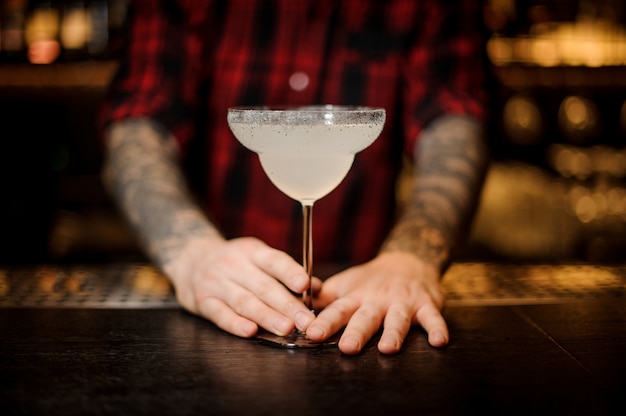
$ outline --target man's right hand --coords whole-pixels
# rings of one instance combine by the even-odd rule
[[[191,240],[177,258],[169,262],[165,271],[173,282],[179,302],[186,309],[211,321],[224,330],[240,337],[250,337],[256,334],[259,326],[278,335],[287,335],[295,328],[304,331],[315,317],[295,294],[302,294],[309,287],[309,279],[302,266],[295,261],[288,254],[270,247],[258,239],[246,237],[231,240],[198,238]]]

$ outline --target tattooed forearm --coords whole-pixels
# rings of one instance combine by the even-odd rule
[[[166,132],[157,125],[147,120],[127,120],[113,126],[109,131],[107,139],[107,155],[105,167],[105,181],[130,223],[136,231],[148,254],[161,266],[165,266],[191,238],[217,236],[217,232],[195,204],[176,161],[176,152],[171,139]]]
[[[398,222],[383,246],[382,251],[392,251],[396,250],[410,252],[440,268],[445,267],[455,242],[469,224],[475,210],[487,163],[487,153],[481,127],[474,121],[467,118],[450,116],[437,121],[421,135],[416,156],[414,185],[407,205]]]

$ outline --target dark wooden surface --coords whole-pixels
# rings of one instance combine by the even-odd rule
[[[449,346],[440,350],[429,347],[422,331],[413,329],[402,353],[390,357],[378,353],[373,342],[358,356],[348,357],[335,350],[297,351],[280,349],[228,335],[207,322],[170,305],[80,307],[25,304],[0,307],[0,415],[26,414],[41,415],[67,414],[132,415],[144,414],[233,415],[446,415],[484,414],[621,415],[626,408],[626,310],[623,269],[618,269],[607,296],[574,296],[560,301],[486,302],[484,297],[457,296],[444,310],[452,335]],[[5,274],[3,287],[0,272],[0,292],[5,301],[16,293]],[[508,272],[514,277],[516,268],[497,267],[499,277]]]

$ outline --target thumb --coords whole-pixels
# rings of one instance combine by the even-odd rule
[[[320,308],[324,308],[338,298],[337,290],[333,280],[329,278],[329,280],[323,282],[319,280],[319,286],[316,291],[316,284],[314,281],[313,291],[315,296],[316,306]]]

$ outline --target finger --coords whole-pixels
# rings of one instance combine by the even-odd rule
[[[240,337],[248,338],[253,336],[258,330],[257,324],[250,320],[241,316],[235,312],[223,302],[216,298],[210,297],[202,300],[198,306],[198,313],[202,316],[208,319],[225,331]]]
[[[410,309],[405,306],[393,304],[388,310],[384,320],[383,331],[378,344],[378,350],[384,354],[394,354],[399,352],[411,326],[411,320],[412,314]]]
[[[350,319],[342,335],[338,345],[340,350],[346,354],[356,354],[360,352],[365,345],[378,330],[380,328],[384,315],[384,311],[372,305],[368,305],[360,308],[356,311]]]
[[[313,322],[309,326],[306,331],[308,337],[317,342],[321,342],[325,340],[345,326],[354,312],[358,307],[357,303],[348,298],[343,298],[331,304],[320,312]]]
[[[433,303],[427,303],[417,311],[416,318],[418,322],[428,334],[428,340],[430,345],[434,347],[441,347],[446,345],[449,340],[449,334],[447,325],[439,309]]]
[[[275,333],[279,331],[281,336],[286,325],[284,321],[279,320],[276,314],[273,314],[274,324],[259,321],[270,314],[260,306],[259,300],[274,311],[291,320],[291,330],[294,323],[298,329],[305,330],[315,317],[313,313],[297,298],[286,288],[284,283],[278,280],[280,274],[284,281],[290,270],[294,273],[302,275],[308,288],[308,278],[301,266],[285,253],[272,248],[257,240],[249,239],[242,242],[245,251],[251,253],[251,262],[240,264],[238,269],[234,272],[225,267],[230,279],[232,279],[230,284],[220,290],[220,297],[237,312],[251,319],[270,331]],[[237,293],[243,296],[254,295],[257,299],[246,303],[246,298],[238,300],[234,297]],[[264,315],[249,315],[253,308]],[[250,293],[243,295],[242,289]],[[225,296],[231,296],[227,300]]]
[[[284,284],[288,288],[296,293],[303,293],[308,287],[310,283],[309,278],[303,267],[299,264],[291,257],[282,251],[274,249],[266,245],[264,248],[256,251],[253,256],[253,260],[256,266],[268,274]]]
[[[313,277],[311,281],[311,284],[313,296],[318,296],[321,291],[322,287],[322,280],[316,277]]]
[[[316,285],[315,281],[313,284],[313,288],[315,297],[315,303],[317,308],[323,309],[338,299],[337,291],[333,280],[327,280],[320,283],[320,287],[318,291],[315,291]]]
[[[252,294],[259,299],[249,300],[253,303],[248,304],[246,298],[239,300],[233,299],[228,302],[231,306],[238,305],[235,310],[247,311],[253,307],[260,308],[259,300],[271,310],[277,312],[284,317],[288,317],[292,324],[290,330],[293,329],[293,323],[299,329],[304,331],[315,318],[314,313],[309,310],[300,299],[287,290],[284,285],[257,269],[252,269],[248,271],[247,280],[240,282]],[[284,322],[280,322],[280,327],[275,327],[275,330],[280,330],[285,327]],[[260,324],[265,328],[273,332],[275,332],[264,324]],[[247,312],[241,312],[248,316]],[[277,320],[275,324],[279,323]]]
[[[269,331],[278,335],[285,335],[291,332],[294,327],[294,322],[286,316],[271,307],[259,298],[256,294],[252,293],[249,289],[241,286],[232,281],[230,282],[225,282],[222,287],[220,300],[224,302],[232,311],[242,317],[254,322]],[[298,303],[292,295],[279,284],[272,280],[268,279],[278,285],[280,289],[288,294],[292,299],[292,303]]]

